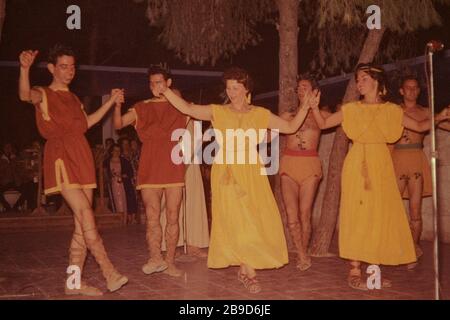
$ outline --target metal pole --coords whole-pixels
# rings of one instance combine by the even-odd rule
[[[433,218],[434,244],[434,261],[435,283],[435,300],[440,300],[440,295],[439,288],[440,290],[439,279],[439,246],[439,240],[438,217],[437,194],[436,171],[436,167],[438,155],[436,149],[435,123],[434,114],[435,109],[434,102],[434,95],[433,62],[433,54],[432,50],[428,50],[428,61],[430,70],[429,75],[429,103],[430,109],[431,131],[431,163],[432,185],[432,189],[433,191],[432,196]]]

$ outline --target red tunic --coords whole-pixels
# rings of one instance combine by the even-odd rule
[[[55,91],[47,87],[40,87],[39,89],[43,94],[43,99],[41,103],[36,106],[36,120],[38,129],[41,135],[47,140],[45,145],[43,166],[44,176],[44,190],[45,194],[61,192],[63,183],[66,189],[96,188],[96,180],[94,162],[90,147],[84,135],[88,127],[86,116],[83,110],[82,104],[76,95],[69,91],[61,90]]]
[[[185,129],[187,117],[181,113],[167,101],[159,102],[155,102],[147,100],[135,104],[131,110],[136,113],[136,120],[135,127],[142,144],[143,142],[139,164],[137,178],[137,189],[175,187],[184,185],[185,164],[176,164],[172,161],[171,156],[173,148],[177,145],[178,141],[171,141],[172,132],[177,129]]]

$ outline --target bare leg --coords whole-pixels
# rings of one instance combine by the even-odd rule
[[[296,182],[287,176],[281,176],[281,182],[282,194],[287,214],[287,220],[289,232],[296,248],[298,259],[299,260],[296,266],[298,268],[302,271],[306,270],[311,266],[310,258],[306,254],[303,249],[304,247],[302,237],[301,227],[299,219],[299,211],[298,207],[299,201],[299,188]]]
[[[404,176],[401,176],[397,178],[397,182],[399,190],[401,195],[403,195],[405,189],[406,189],[408,182],[408,177]]]
[[[166,255],[166,260],[168,267],[165,272],[169,275],[177,277],[182,275],[182,272],[176,268],[174,263],[176,248],[179,238],[179,216],[180,208],[182,200],[182,187],[174,187],[165,189],[166,202],[166,213],[167,221],[165,233],[166,237],[166,246],[167,250]]]
[[[106,280],[108,289],[111,291],[115,291],[119,289],[128,282],[128,279],[117,272],[108,257],[101,238],[97,230],[93,213],[91,206],[92,196],[92,191],[76,189],[63,189],[62,194],[67,203],[73,211],[75,219],[77,220],[76,225],[78,224],[81,228],[85,244],[98,263]]]
[[[303,182],[300,188],[300,199],[299,203],[302,232],[303,251],[305,255],[306,255],[311,235],[311,220],[313,205],[320,179],[319,177],[315,176],[310,178],[309,178]]]
[[[420,247],[420,241],[422,230],[422,221],[421,210],[422,200],[423,182],[423,178],[421,174],[417,174],[416,176],[411,179],[408,184],[408,192],[410,197],[409,202],[410,227],[415,245],[417,258],[419,258],[423,253]]]
[[[147,274],[151,274],[155,272],[160,272],[167,269],[167,265],[164,261],[161,254],[161,249],[162,233],[160,219],[161,202],[163,190],[159,188],[157,189],[149,188],[141,190],[143,201],[145,206],[147,219],[146,237],[148,245],[150,258],[146,264],[142,268],[143,272]]]
[[[83,233],[81,223],[74,217],[74,221],[75,229],[72,238],[69,251],[69,266],[75,265],[79,267],[81,275],[83,274],[83,269],[85,261],[87,254],[87,249],[85,241],[83,237]],[[99,296],[103,293],[98,289],[94,287],[88,285],[82,280],[80,289],[70,289],[65,285],[65,293],[68,295],[78,295],[95,296]]]

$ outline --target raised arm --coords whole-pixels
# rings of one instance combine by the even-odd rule
[[[303,123],[309,111],[309,109],[317,107],[320,101],[320,91],[314,90],[313,92],[306,95],[304,103],[300,106],[297,113],[292,120],[288,120],[288,116],[285,112],[281,117],[271,114],[269,121],[269,129],[279,129],[280,133],[289,134],[295,133]]]
[[[113,120],[114,127],[117,131],[129,125],[132,125],[136,120],[136,116],[135,112],[131,111],[131,110],[122,116],[121,111],[122,103],[117,103],[114,109]]]
[[[98,110],[91,114],[87,116],[88,128],[92,127],[94,125],[99,122],[114,104],[119,103],[121,103],[120,104],[124,102],[124,93],[122,89],[113,89],[110,96],[109,100],[101,106]]]
[[[317,124],[321,130],[331,128],[337,126],[341,124],[343,120],[343,115],[342,110],[340,110],[336,112],[331,114],[327,117],[324,116],[319,109],[320,108],[313,108],[312,112]]]
[[[171,104],[182,113],[196,119],[208,121],[212,121],[212,107],[208,105],[200,105],[190,104],[171,90],[172,89],[168,88],[162,93]]]
[[[21,101],[27,102],[33,104],[39,104],[42,100],[42,93],[36,89],[32,89],[30,85],[29,75],[30,69],[36,58],[38,51],[29,50],[21,52],[19,57],[20,65],[19,88],[19,97]]]
[[[421,121],[418,121],[410,117],[406,114],[404,114],[402,124],[405,128],[418,132],[424,132],[430,130],[431,126],[431,122],[430,119],[426,119]],[[450,119],[450,114],[448,108],[442,110],[439,114],[435,116],[435,123],[438,125],[443,121]]]
[[[418,132],[423,132],[428,131],[431,127],[431,123],[430,119],[427,119],[422,121],[418,121],[410,117],[406,114],[404,114],[402,122],[402,124],[405,128]]]
[[[278,129],[280,133],[286,134],[290,134],[295,133],[298,129],[303,123],[307,115],[309,110],[308,106],[300,107],[296,115],[290,120],[286,119],[286,116],[279,117],[279,116],[272,114],[270,115],[268,128],[272,129]]]
[[[312,104],[311,107],[315,121],[321,130],[331,128],[337,126],[341,124],[343,120],[343,114],[341,110],[338,110],[340,111],[334,113],[330,113],[326,111],[321,111],[318,106],[319,104],[317,100],[317,98],[316,98],[312,100]]]

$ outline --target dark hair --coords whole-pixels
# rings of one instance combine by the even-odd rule
[[[417,76],[409,74],[410,75],[406,75],[401,78],[400,87],[400,89],[404,85],[406,81],[410,81],[411,80],[416,81],[419,87],[420,87],[420,83],[417,77]]]
[[[311,85],[313,90],[318,89],[319,87],[319,85],[315,76],[309,73],[304,73],[306,74],[302,74],[298,75],[297,80],[297,84],[301,81],[309,81]]]
[[[152,65],[148,68],[147,73],[148,77],[152,76],[150,75],[155,75],[159,74],[163,75],[163,76],[166,81],[171,78],[171,74],[169,70],[160,65]]]
[[[381,96],[383,98],[387,97],[386,81],[384,69],[371,63],[361,63],[357,65],[354,76],[355,76],[355,80],[357,79],[357,75],[358,71],[362,71],[366,73],[373,79],[378,81],[378,92]]]
[[[222,78],[224,85],[226,85],[227,80],[235,80],[239,83],[240,83],[250,92],[252,92],[253,88],[253,81],[248,72],[245,70],[241,68],[237,67],[232,67],[224,71]]]
[[[65,46],[61,44],[56,44],[49,50],[48,59],[48,63],[50,63],[56,65],[58,58],[65,55],[70,56],[76,59],[76,55],[72,48]]]
[[[132,142],[136,142],[139,146],[140,142],[139,139],[135,137],[134,137],[130,139],[129,140],[131,145]]]
[[[126,137],[122,137],[124,138],[120,138],[118,142],[119,145],[122,145],[123,141],[125,141],[125,140],[129,142],[130,144],[130,138]]]
[[[122,149],[120,145],[116,143],[115,143],[109,148],[108,152],[110,152],[108,153],[112,155],[113,149],[115,148],[119,148],[121,153],[122,153]]]

